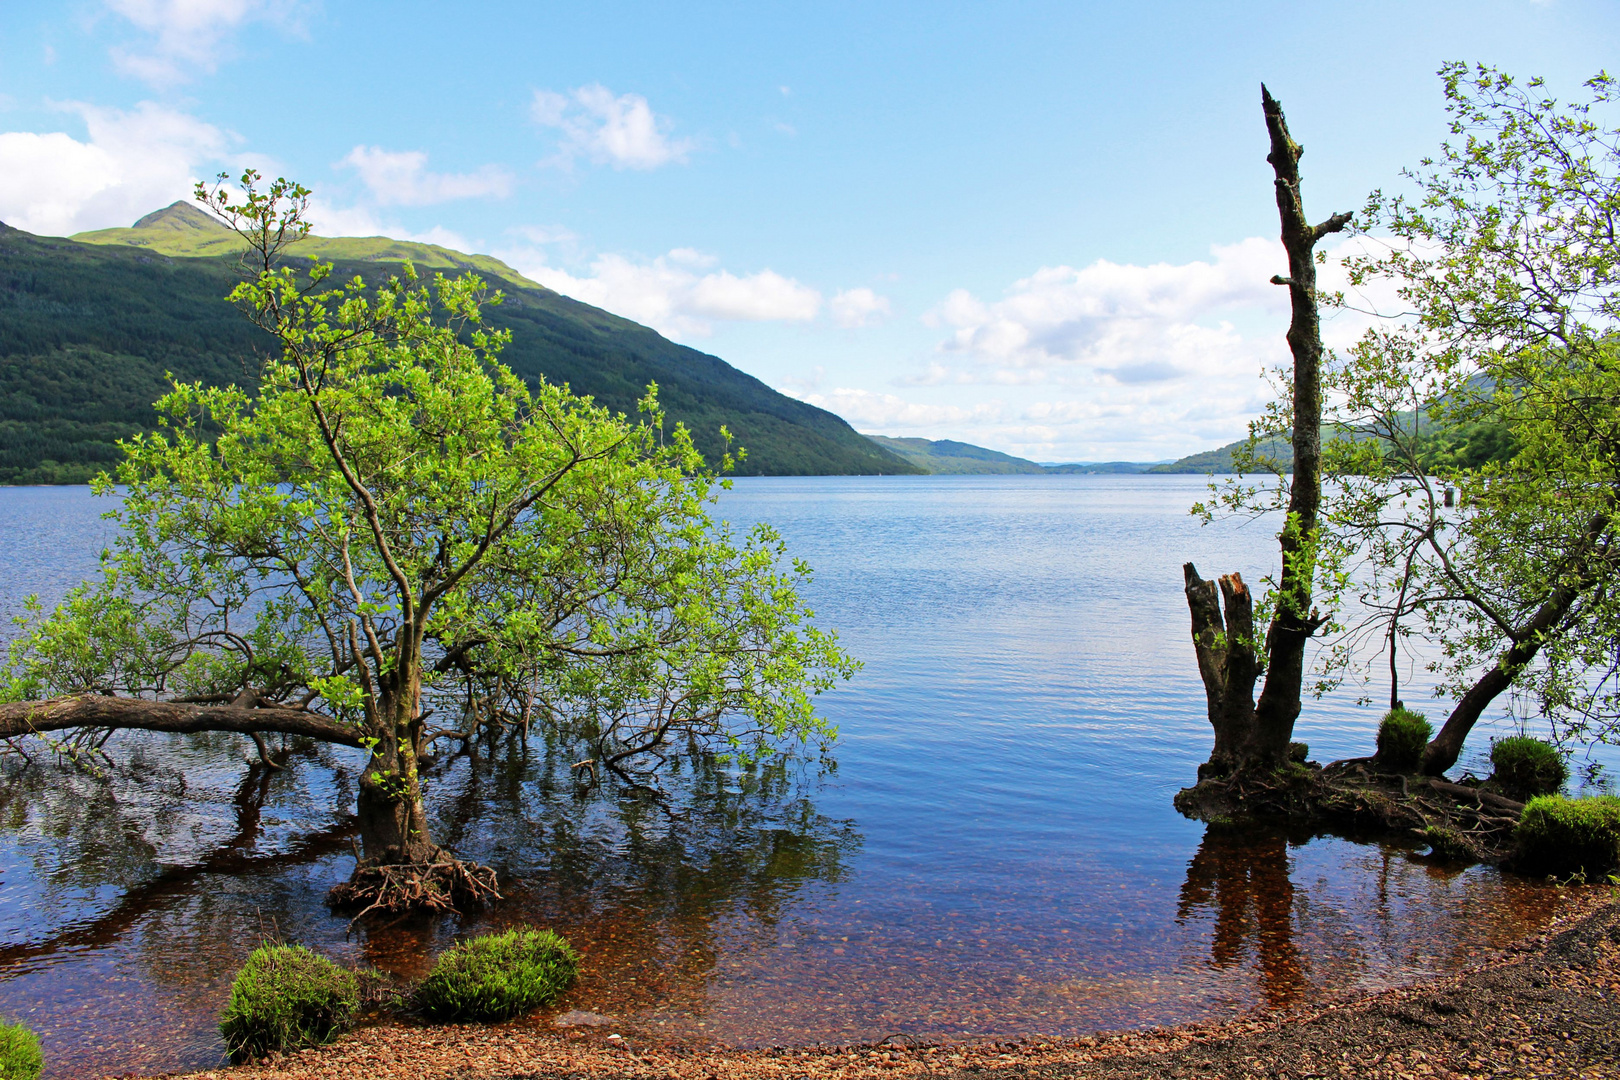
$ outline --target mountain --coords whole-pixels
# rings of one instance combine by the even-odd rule
[[[39,237],[0,224],[0,483],[77,483],[119,460],[115,441],[154,426],[153,402],[174,378],[252,386],[272,340],[222,299],[240,276],[237,239],[204,214],[179,204],[141,219],[134,228],[91,234],[91,241]],[[407,258],[426,272],[474,270],[504,292],[506,302],[487,311],[492,323],[513,332],[502,359],[521,377],[563,383],[616,411],[631,413],[648,382],[657,381],[668,418],[686,422],[706,456],[718,458],[722,424],[748,452],[736,471],[745,475],[918,473],[919,468],[862,437],[839,417],[776,391],[713,356],[670,342],[652,330],[538,286],[495,259],[383,238],[347,239],[310,238],[297,245],[296,256],[321,255],[335,262],[339,280],[359,274],[373,280]]]
[[[864,436],[880,447],[892,452],[923,471],[934,474],[960,475],[1003,474],[1043,474],[1047,471],[1034,462],[973,445],[950,440],[931,440],[920,438],[900,438],[869,434]]]
[[[288,248],[289,254],[308,259],[318,259],[336,263],[413,263],[420,272],[455,274],[471,271],[496,280],[498,287],[549,291],[493,257],[460,253],[437,245],[378,237],[351,237],[333,238],[310,236]],[[137,247],[162,255],[193,258],[237,255],[247,248],[242,238],[208,213],[187,202],[178,202],[140,218],[132,227],[106,229],[76,234],[71,239],[80,243]]]

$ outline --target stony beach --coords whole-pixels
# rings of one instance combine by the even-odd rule
[[[386,1025],[361,1029],[326,1048],[192,1076],[194,1080],[389,1080],[533,1078],[624,1078],[636,1080],[741,1080],[749,1078],[973,1077],[1100,1078],[1271,1077],[1435,1078],[1610,1078],[1620,1075],[1620,901],[1609,888],[1579,889],[1568,913],[1539,935],[1519,942],[1461,973],[1409,987],[1353,998],[1289,1016],[1254,1014],[1222,1023],[1125,1032],[1065,1042],[915,1045],[899,1035],[880,1045],[830,1048],[781,1048],[749,1051],[661,1044],[629,1024],[578,1023],[562,1028]]]

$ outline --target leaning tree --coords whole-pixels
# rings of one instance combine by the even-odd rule
[[[1209,760],[1199,768],[1200,779],[1228,776],[1250,767],[1270,767],[1286,760],[1295,722],[1300,712],[1307,644],[1327,621],[1311,607],[1318,560],[1322,446],[1321,435],[1323,345],[1321,338],[1315,247],[1325,236],[1341,231],[1352,221],[1348,213],[1335,214],[1313,226],[1304,212],[1299,164],[1304,148],[1291,137],[1280,103],[1262,86],[1262,105],[1270,142],[1269,155],[1289,272],[1270,280],[1289,289],[1292,315],[1287,337],[1294,364],[1289,392],[1270,418],[1272,430],[1291,430],[1292,474],[1278,468],[1278,484],[1228,493],[1233,502],[1286,510],[1279,538],[1283,565],[1274,590],[1261,601],[1260,614],[1270,618],[1263,640],[1256,636],[1256,602],[1238,572],[1221,576],[1217,582],[1201,579],[1191,561],[1184,566],[1185,591],[1192,618],[1192,634],[1215,739]],[[1258,701],[1253,688],[1264,677]]]
[[[1382,234],[1385,246],[1350,262],[1351,282],[1392,285],[1403,310],[1364,336],[1332,377],[1338,425],[1346,435],[1329,455],[1335,489],[1329,514],[1342,552],[1353,552],[1365,627],[1385,638],[1393,690],[1397,645],[1415,638],[1431,657],[1438,690],[1455,703],[1423,755],[1422,771],[1437,777],[1455,764],[1474,725],[1505,696],[1573,742],[1620,739],[1620,254],[1620,129],[1604,127],[1620,91],[1605,74],[1588,81],[1589,100],[1560,104],[1537,79],[1523,85],[1493,68],[1452,63],[1441,69],[1453,137],[1409,175],[1412,196],[1372,196],[1364,223]],[[1448,452],[1482,435],[1494,444],[1490,454]],[[1355,662],[1355,648],[1328,654],[1341,669]],[[1457,491],[1459,506],[1448,506],[1445,489]]]
[[[625,768],[639,755],[681,752],[751,756],[834,733],[812,709],[813,696],[854,671],[833,635],[815,628],[798,592],[809,573],[764,526],[740,537],[709,516],[716,479],[680,425],[666,432],[652,387],[633,421],[542,380],[530,387],[497,361],[506,336],[483,321],[484,286],[473,276],[421,285],[410,268],[379,287],[332,280],[329,264],[288,265],[289,247],[307,234],[307,189],[246,173],[236,195],[222,181],[197,196],[245,238],[250,275],[230,296],[274,343],[256,390],[179,384],[158,402],[161,430],[129,440],[116,474],[95,482],[119,528],[97,579],[75,588],[53,612],[32,606],[11,646],[0,708],[0,738],[43,737],[71,751],[118,729],[238,732],[256,739],[277,732],[358,748],[369,755],[358,788],[358,819],[363,848],[350,898],[392,902],[377,891],[391,881],[439,905],[461,888],[491,888],[488,872],[459,863],[432,839],[421,786],[424,751],[436,736],[466,737],[488,722],[537,724],[591,741],[603,766]]]

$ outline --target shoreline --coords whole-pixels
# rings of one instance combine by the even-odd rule
[[[342,1077],[391,1078],[621,1077],[639,1080],[742,1080],[746,1077],[938,1077],[964,1080],[985,1074],[1080,1078],[1350,1076],[1361,1078],[1613,1077],[1620,1069],[1620,891],[1594,885],[1548,927],[1467,969],[1400,988],[1356,995],[1291,1014],[1252,1013],[1223,1021],[1125,1031],[1063,1041],[913,1044],[895,1036],[877,1045],[746,1050],[664,1044],[628,1025],[547,1030],[529,1026],[414,1026],[391,1024],[357,1030],[330,1046],[231,1068],[185,1074],[193,1080],[325,1080]]]

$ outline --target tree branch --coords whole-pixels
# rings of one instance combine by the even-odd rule
[[[152,730],[179,733],[214,731],[248,734],[271,732],[307,736],[329,743],[361,748],[361,731],[324,716],[295,709],[202,705],[94,695],[85,695],[61,698],[0,704],[0,739],[79,727]]]

